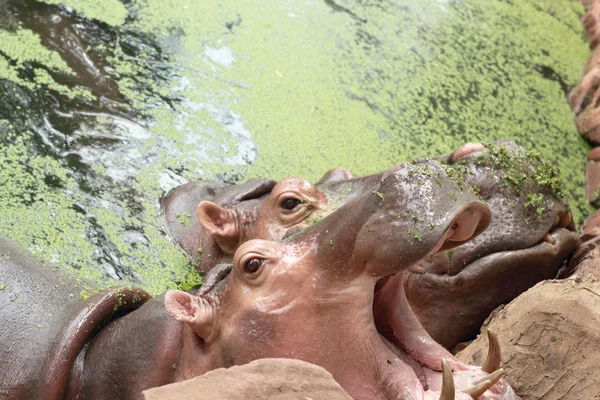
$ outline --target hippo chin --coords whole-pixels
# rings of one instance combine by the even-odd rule
[[[391,280],[404,279],[406,270],[427,255],[462,244],[476,236],[490,223],[489,209],[463,186],[447,178],[443,169],[438,163],[430,162],[422,165],[407,165],[386,177],[375,191],[361,196],[339,209],[335,214],[281,241],[252,240],[242,244],[235,253],[232,264],[222,264],[210,271],[202,288],[194,295],[179,291],[169,291],[165,297],[165,306],[172,315],[192,329],[199,339],[199,359],[207,361],[206,369],[247,363],[259,357],[297,358],[326,368],[354,399],[514,399],[514,393],[501,378],[497,356],[486,362],[486,371],[462,364],[428,336],[409,307],[402,285],[390,285]],[[429,228],[421,230],[419,242],[414,239],[415,222],[412,217],[417,211]],[[423,205],[414,200],[423,198],[429,199]],[[448,202],[449,196],[457,200]]]
[[[577,245],[578,240],[570,216],[556,186],[556,172],[533,154],[529,154],[512,142],[498,142],[487,148],[480,144],[467,144],[451,154],[435,157],[451,166],[475,188],[491,209],[493,218],[489,229],[476,239],[445,253],[430,255],[409,270],[404,278],[395,284],[406,284],[406,294],[418,318],[434,339],[449,348],[475,337],[482,323],[494,308],[507,303],[538,282],[555,277],[564,261]],[[314,185],[300,178],[288,178],[278,183],[264,180],[253,180],[244,184],[222,188],[207,182],[190,183],[175,189],[163,199],[162,204],[168,230],[189,255],[196,258],[198,270],[205,272],[217,264],[231,262],[235,250],[246,241],[255,238],[276,240],[295,233],[366,193],[374,192],[384,177],[400,167],[364,177],[355,177],[348,171],[340,168],[329,171]],[[414,227],[410,228],[414,241],[418,243],[421,233],[417,229],[427,229],[418,209],[425,199],[415,198]],[[199,217],[183,227],[176,217],[183,213]]]

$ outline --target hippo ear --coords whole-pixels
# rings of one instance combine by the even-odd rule
[[[223,208],[213,202],[205,201],[201,201],[197,208],[197,216],[198,220],[203,227],[214,234],[217,243],[223,252],[228,255],[233,255],[239,243],[240,235],[238,228],[233,215],[228,209]]]
[[[206,342],[208,342],[213,331],[214,310],[208,301],[201,297],[195,297],[186,292],[175,290],[170,290],[165,294],[164,302],[167,312],[177,320],[190,326],[196,334]]]

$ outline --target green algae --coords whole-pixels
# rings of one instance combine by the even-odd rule
[[[350,1],[340,3],[347,12],[332,12],[324,2],[309,1],[292,4],[272,1],[255,5],[206,2],[184,6],[159,0],[139,2],[137,28],[164,35],[179,28],[183,33],[178,44],[185,54],[200,53],[199,58],[182,60],[184,75],[197,84],[195,98],[232,108],[247,121],[260,155],[247,171],[248,177],[268,176],[277,179],[296,174],[315,180],[329,168],[343,166],[363,175],[415,157],[448,152],[468,141],[491,141],[502,138],[533,146],[559,167],[568,185],[567,191],[578,219],[588,211],[583,196],[582,161],[588,145],[576,134],[564,91],[577,83],[582,66],[589,54],[581,34],[581,7],[570,1],[494,1],[474,0],[452,3],[401,1],[381,8]],[[206,49],[220,49],[233,56],[226,62],[207,55]]]
[[[56,82],[48,71],[65,75],[74,75],[74,73],[58,53],[44,47],[38,35],[27,29],[19,28],[14,32],[0,30],[0,79],[5,79],[28,88],[36,90],[45,87],[72,98],[79,96],[92,99],[91,93],[86,88],[69,88]],[[23,78],[26,66],[32,63],[43,67],[33,67],[34,79],[28,80]]]
[[[583,163],[589,146],[576,134],[565,94],[578,80],[581,68],[589,54],[581,32],[581,6],[569,0],[498,1],[466,0],[461,2],[401,1],[379,5],[352,1],[326,2],[311,0],[292,2],[183,2],[172,0],[135,0],[127,3],[132,17],[124,23],[128,12],[120,1],[49,1],[45,3],[68,5],[88,17],[115,26],[120,33],[135,32],[160,43],[165,55],[157,58],[149,49],[132,56],[117,42],[99,48],[114,71],[114,79],[125,101],[121,108],[143,115],[144,138],[139,139],[139,172],[121,189],[113,189],[100,200],[117,205],[120,212],[90,204],[64,161],[36,153],[30,143],[32,133],[18,130],[10,145],[0,150],[0,231],[30,248],[38,256],[69,268],[105,286],[117,284],[100,269],[94,253],[100,245],[89,240],[90,218],[76,210],[83,203],[128,274],[122,279],[141,286],[154,295],[176,287],[187,289],[202,282],[185,257],[164,235],[157,205],[166,171],[174,171],[187,180],[218,178],[237,183],[253,177],[303,176],[315,182],[328,168],[343,166],[358,175],[372,173],[403,161],[448,152],[468,141],[490,142],[499,139],[512,139],[536,149],[560,169],[576,219],[580,220],[589,210],[584,198]],[[67,88],[57,83],[56,76],[73,74],[57,53],[44,48],[35,34],[20,27],[14,32],[0,31],[0,77],[33,90],[49,90],[94,101],[86,87]],[[116,155],[110,163],[93,163],[89,166],[98,182],[110,181],[111,168],[128,166],[124,155]],[[98,116],[94,129],[130,140],[126,132],[117,131],[109,118]],[[138,232],[145,238],[142,244],[127,238]],[[83,299],[97,289],[86,287],[80,293]],[[33,65],[34,78],[24,76],[28,65]],[[129,209],[132,201],[139,209]]]
[[[45,0],[41,0],[45,3],[55,5],[64,5],[72,8],[89,18],[95,19],[114,26],[122,24],[127,16],[128,12],[123,3],[117,0]]]
[[[94,248],[87,238],[88,223],[84,215],[76,211],[76,203],[85,200],[75,192],[76,185],[57,161],[49,157],[32,155],[27,150],[27,143],[31,141],[31,132],[19,136],[13,135],[13,143],[0,149],[0,232],[28,247],[33,253],[62,267],[74,270],[99,285],[99,289],[83,286],[80,295],[85,299],[102,288],[115,286],[118,282],[105,276],[94,260]],[[159,233],[159,222],[155,211],[145,217],[143,225],[149,232],[145,234],[151,245],[151,251],[146,248],[133,248],[123,237],[123,225],[141,224],[129,215],[119,217],[109,210],[99,208],[92,210],[97,220],[103,227],[110,241],[116,245],[119,251],[130,256],[123,263],[137,274],[137,279],[130,278],[132,282],[142,285],[150,294],[159,294],[169,289],[178,288],[180,284],[190,287],[201,283],[201,279],[175,245]],[[154,200],[159,194],[154,190],[148,209],[155,210]],[[67,191],[57,190],[56,185],[64,187]]]
[[[4,55],[16,63],[16,69],[22,68],[25,62],[35,62],[45,66],[47,68],[67,74],[73,74],[73,72],[59,54],[44,47],[41,43],[40,37],[28,29],[20,29],[15,32],[8,32],[0,29],[0,49]]]

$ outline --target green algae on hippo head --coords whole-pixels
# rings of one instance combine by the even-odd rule
[[[498,305],[507,303],[540,281],[554,278],[578,242],[571,213],[563,198],[563,185],[555,167],[542,159],[537,152],[520,148],[511,142],[497,142],[485,148],[473,149],[457,158],[452,155],[441,158],[450,163],[459,174],[465,178],[491,209],[492,220],[488,229],[475,239],[444,254],[440,253],[425,258],[412,268],[406,282],[406,292],[411,306],[427,331],[439,342],[450,349],[460,342],[473,339],[485,319]]]

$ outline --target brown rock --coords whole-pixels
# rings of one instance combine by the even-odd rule
[[[523,294],[497,313],[486,325],[498,336],[502,349],[502,366],[505,370],[505,378],[523,400],[563,400],[600,399],[600,376],[597,372],[597,367],[600,363],[600,282],[588,275],[571,279],[547,281],[542,282]],[[487,353],[487,335],[479,335],[478,339],[457,355],[459,359],[470,364],[481,365]]]
[[[600,49],[596,48],[592,53],[584,66],[583,71],[583,75],[587,74],[588,73],[595,67],[600,66]]]
[[[600,91],[594,95],[595,100],[593,100],[594,105],[587,106],[575,119],[575,124],[578,131],[585,139],[594,144],[600,144],[600,109],[594,107],[596,101],[600,101]]]
[[[245,365],[232,367],[227,369],[223,368],[211,371],[199,377],[181,382],[147,390],[142,393],[144,400],[200,400],[204,399],[217,400],[263,399],[274,400],[294,399],[301,400],[353,400],[333,378],[331,374],[321,367],[303,361],[290,359],[260,359]]]
[[[593,237],[600,236],[600,210],[596,210],[588,216],[584,222],[581,227],[582,234],[582,238],[584,241]]]
[[[585,174],[586,176],[586,198],[591,204],[597,205],[600,199],[600,161],[587,161],[586,164]]]
[[[590,49],[594,49],[598,44],[600,40],[599,32],[600,12],[600,2],[596,0],[583,0],[582,3],[587,10],[587,11],[582,20],[584,26],[587,32],[589,43]]]
[[[589,151],[587,156],[588,160],[595,161],[600,161],[600,147],[596,147]]]
[[[569,271],[569,275],[579,277],[579,279],[586,279],[586,277],[591,277],[600,281],[600,236],[596,236],[580,244],[574,253],[569,262],[567,269]]]

